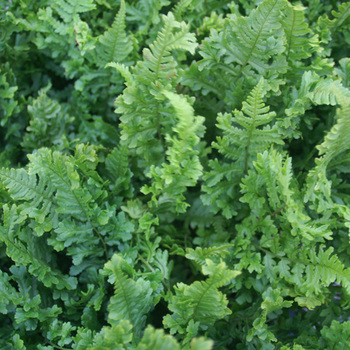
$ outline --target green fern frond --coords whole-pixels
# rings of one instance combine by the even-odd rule
[[[119,255],[114,254],[111,260],[105,264],[105,272],[109,277],[109,282],[115,284],[115,293],[110,299],[110,303],[108,307],[109,311],[108,319],[110,324],[117,325],[122,320],[128,320],[132,324],[136,334],[139,338],[143,329],[146,319],[146,315],[149,311],[152,305],[152,289],[149,281],[145,281],[142,277],[135,281],[132,279],[127,277],[124,271],[130,271],[130,267]]]
[[[159,205],[160,202],[168,201],[176,203],[176,212],[184,212],[188,204],[184,202],[185,198],[183,194],[187,187],[195,186],[202,173],[202,167],[198,156],[199,152],[196,148],[200,140],[199,135],[203,134],[203,126],[204,118],[200,117],[195,117],[193,109],[187,101],[185,97],[169,92],[165,91],[164,94],[169,100],[176,112],[178,119],[173,131],[177,136],[166,135],[166,140],[169,146],[166,152],[167,163],[163,163],[161,167],[151,166],[148,176],[153,178],[154,183],[150,186],[144,185],[141,190],[145,194],[152,193],[152,201]]]
[[[291,158],[284,160],[282,154],[272,150],[270,152],[266,152],[257,155],[257,160],[254,165],[258,175],[257,177],[250,173],[249,176],[243,179],[242,191],[244,195],[241,201],[252,203],[251,209],[260,217],[270,211],[270,217],[275,218],[278,214],[278,217],[291,227],[290,234],[297,237],[303,236],[305,239],[310,241],[322,239],[331,239],[332,234],[326,225],[315,224],[305,212],[305,208],[303,208],[301,195],[296,189],[296,185],[293,181],[293,176]],[[266,192],[267,196],[259,206],[259,212],[255,207],[259,202],[259,197],[261,197],[263,187]],[[260,206],[264,202],[266,206]],[[267,202],[270,208],[266,207]]]
[[[230,253],[229,249],[233,247],[235,245],[231,244],[222,244],[224,245],[216,246],[212,246],[208,248],[203,248],[197,247],[196,249],[188,248],[186,250],[186,258],[194,261],[200,266],[205,264],[207,259],[213,260],[214,262],[219,263],[220,260]]]
[[[242,110],[233,112],[234,116],[227,113],[218,115],[217,121],[218,121],[217,127],[222,130],[223,136],[217,138],[217,142],[213,142],[213,146],[228,160],[226,161],[213,160],[209,162],[211,170],[203,176],[205,181],[203,188],[205,193],[202,197],[203,202],[207,205],[212,205],[215,211],[224,210],[224,215],[228,218],[234,215],[235,211],[229,208],[235,208],[232,204],[237,196],[236,189],[240,180],[252,165],[252,161],[256,158],[257,153],[269,148],[273,144],[283,144],[282,138],[278,131],[277,127],[269,125],[276,115],[275,112],[270,112],[269,107],[264,105],[263,98],[265,94],[263,77],[258,84],[252,91],[248,97],[246,102],[243,102]]]
[[[331,182],[327,179],[327,175],[326,173],[328,164],[342,154],[348,152],[350,148],[349,138],[350,132],[350,105],[349,101],[350,97],[350,92],[346,89],[335,88],[336,97],[341,107],[337,111],[337,119],[336,123],[325,137],[324,142],[317,147],[320,157],[316,161],[316,166],[308,175],[306,192],[305,197],[305,201],[317,201],[319,210],[323,211],[335,206],[331,198]]]
[[[129,164],[128,160],[127,149],[124,147],[120,147],[118,148],[114,148],[106,158],[105,163],[107,172],[107,176],[111,182],[111,190],[118,195],[123,195],[124,198],[128,198],[132,197],[133,189],[131,183],[132,173],[129,168]]]
[[[100,67],[104,67],[107,63],[114,62],[124,62],[129,55],[133,49],[133,45],[130,37],[126,35],[125,28],[125,16],[126,12],[125,7],[125,1],[123,0],[121,2],[120,9],[112,25],[104,34],[99,37],[97,47],[96,45],[97,61]]]
[[[281,56],[285,50],[285,38],[280,22],[282,9],[287,3],[283,0],[266,0],[261,2],[257,9],[251,11],[248,17],[235,16],[226,19],[224,28],[219,32],[213,28],[209,37],[202,42],[200,53],[203,58],[198,63],[200,75],[204,74],[207,81],[212,82],[221,93],[217,97],[224,100],[227,105],[236,106],[241,98],[240,94],[248,87],[256,85],[261,77],[265,77],[271,89],[275,90],[281,82],[277,77],[280,73],[285,73],[287,68],[285,58]],[[196,83],[202,86],[201,82],[196,80],[189,85]]]
[[[17,85],[14,85],[12,81],[14,77],[10,67],[9,63],[4,64],[0,66],[0,124],[3,128],[7,124],[9,119],[16,111],[18,103],[15,98],[15,94],[18,89]]]
[[[179,21],[182,20],[182,16],[184,11],[192,4],[193,0],[179,0],[176,5],[173,7],[172,12],[174,15],[175,19]]]
[[[300,5],[292,6],[289,2],[284,11],[284,18],[282,22],[284,31],[285,31],[287,43],[286,46],[286,59],[292,69],[296,70],[295,64],[297,64],[300,60],[304,60],[311,56],[313,52],[317,50],[319,46],[317,42],[317,37],[313,36],[310,40],[308,37],[312,32],[307,23],[305,19],[304,10],[306,9]]]
[[[56,204],[53,196],[55,189],[47,178],[39,178],[39,182],[36,175],[30,175],[23,169],[8,169],[4,168],[0,170],[0,178],[7,188],[9,193],[14,200],[23,202],[19,207],[21,213],[35,219],[39,224],[36,228],[37,234],[40,235],[45,231],[50,231],[53,227],[57,225],[57,213],[55,213]]]
[[[28,111],[31,118],[22,142],[22,146],[29,152],[42,147],[50,147],[53,145],[57,148],[63,148],[68,146],[67,127],[75,120],[69,115],[66,107],[49,98],[46,93],[49,87],[46,87],[39,92],[38,98],[33,101],[31,105],[28,106]]]
[[[339,61],[339,68],[335,68],[334,70],[336,75],[337,75],[341,78],[343,86],[349,88],[350,88],[350,58],[344,58]]]
[[[172,313],[165,316],[163,322],[165,327],[170,329],[171,334],[178,333],[183,334],[190,322],[198,324],[201,329],[206,329],[214,324],[218,320],[223,318],[231,313],[227,306],[228,302],[224,294],[217,290],[226,284],[241,272],[229,270],[223,262],[216,264],[207,258],[206,264],[202,266],[202,271],[204,275],[209,275],[206,281],[197,281],[190,285],[186,285],[179,282],[175,288],[175,295],[170,299],[169,308]]]
[[[68,2],[65,0],[58,0],[54,2],[54,7],[57,12],[60,16],[66,23],[71,23],[74,18],[78,14],[87,12],[92,10],[95,9],[96,5],[95,5],[93,0],[71,0]]]
[[[177,63],[171,53],[174,50],[184,50],[193,53],[196,47],[195,36],[189,32],[189,26],[182,22],[177,22],[172,14],[163,17],[164,21],[164,27],[159,33],[155,42],[143,51],[144,60],[140,62],[134,67],[132,76],[133,80],[128,76],[127,87],[122,94],[117,98],[116,103],[117,108],[116,112],[121,114],[120,120],[121,134],[121,140],[124,145],[131,149],[135,149],[136,153],[145,158],[147,164],[158,164],[162,157],[161,154],[164,147],[164,134],[170,131],[172,126],[174,126],[174,121],[169,116],[168,109],[162,100],[164,100],[163,89],[170,91],[175,91],[175,87],[178,79],[177,74]]]
[[[33,275],[47,287],[54,285],[60,290],[65,288],[71,290],[77,287],[75,278],[66,276],[59,271],[54,269],[38,255],[38,247],[30,247],[31,242],[25,236],[29,233],[25,231],[19,234],[16,232],[21,232],[20,228],[23,226],[26,216],[18,213],[18,209],[15,204],[10,207],[6,204],[3,208],[3,224],[0,228],[0,241],[4,242],[6,246],[6,251],[8,256],[19,265],[28,266],[28,271]],[[28,244],[26,246],[21,239],[21,235]]]

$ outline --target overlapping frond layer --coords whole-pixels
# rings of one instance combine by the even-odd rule
[[[266,77],[269,88],[276,90],[281,82],[279,76],[287,71],[286,59],[284,54],[285,50],[286,40],[281,22],[281,12],[287,3],[283,0],[265,0],[246,17],[240,16],[226,17],[223,29],[218,30],[212,29],[210,36],[202,42],[200,53],[203,58],[198,62],[194,64],[186,83],[195,90],[202,89],[206,92],[212,92],[220,99],[224,99],[227,104],[234,107],[238,106],[244,90],[251,88],[259,82],[260,77]]]
[[[57,12],[63,20],[67,23],[71,22],[74,18],[78,14],[87,12],[93,10],[96,6],[93,0],[70,0],[69,2],[65,0],[57,0],[54,7]]]
[[[216,213],[221,209],[226,217],[231,217],[235,214],[233,202],[237,200],[238,190],[238,185],[241,179],[252,165],[252,161],[256,158],[257,153],[269,148],[273,144],[284,144],[276,126],[270,126],[276,114],[270,111],[263,101],[265,93],[264,79],[262,78],[258,84],[251,92],[246,101],[243,101],[242,111],[234,110],[233,115],[227,113],[218,115],[217,120],[217,127],[222,130],[223,136],[217,138],[217,142],[213,142],[213,147],[217,149],[227,160],[220,160],[216,159],[209,162],[211,170],[204,175],[205,182],[203,186],[205,193],[202,197],[205,204],[210,205]]]
[[[175,293],[170,300],[169,309],[173,314],[166,315],[163,322],[166,328],[170,328],[171,334],[178,333],[182,334],[191,327],[195,330],[193,336],[195,336],[199,329],[206,329],[214,324],[218,320],[223,318],[231,313],[227,306],[228,302],[224,294],[217,289],[226,284],[241,272],[229,270],[223,262],[216,264],[208,258],[202,268],[203,275],[210,275],[206,280],[201,282],[197,281],[190,285],[186,285],[179,282],[175,288]]]
[[[169,146],[166,152],[166,158],[167,162],[163,163],[161,167],[152,166],[148,175],[153,181],[151,186],[144,185],[142,189],[144,194],[152,193],[152,199],[157,205],[162,202],[172,202],[176,204],[175,212],[184,212],[188,205],[185,201],[184,193],[187,187],[192,187],[196,185],[197,181],[202,174],[202,167],[198,155],[199,154],[198,147],[200,136],[203,132],[203,126],[204,118],[196,116],[195,118],[193,109],[184,96],[177,95],[171,92],[164,91],[164,94],[169,100],[175,110],[178,119],[173,129],[174,136],[167,134],[165,138]]]
[[[111,27],[102,35],[98,38],[98,45],[96,46],[97,60],[98,64],[102,67],[111,62],[124,62],[129,55],[133,50],[133,45],[130,37],[126,35],[125,28],[125,16],[126,12],[125,7],[125,2],[126,1],[122,0],[120,8]]]
[[[337,119],[334,125],[324,138],[324,142],[317,147],[320,157],[316,159],[316,166],[308,175],[306,192],[305,197],[306,202],[311,201],[317,203],[318,210],[322,211],[331,209],[335,204],[331,197],[331,182],[327,177],[327,167],[332,160],[332,168],[336,167],[337,160],[341,165],[342,159],[338,159],[340,155],[346,155],[349,151],[350,146],[349,142],[350,128],[350,93],[346,89],[335,88],[336,98],[340,106],[337,111]]]
[[[115,254],[109,262],[104,266],[109,278],[110,283],[115,283],[115,293],[110,300],[108,321],[113,325],[117,325],[120,320],[127,320],[132,324],[137,336],[140,336],[146,320],[146,315],[149,311],[152,305],[152,289],[149,281],[145,281],[142,277],[135,281],[132,279],[127,277],[123,269],[130,269],[125,261],[120,256]]]
[[[168,112],[162,91],[174,91],[178,80],[177,73],[178,72],[177,63],[171,53],[175,50],[181,50],[193,53],[196,46],[194,34],[189,33],[189,26],[182,22],[177,22],[172,14],[163,17],[164,21],[164,27],[158,34],[157,38],[153,44],[148,48],[144,49],[143,54],[144,59],[133,68],[132,75],[126,83],[127,86],[123,93],[116,99],[117,113],[121,114],[120,121],[122,143],[131,149],[135,149],[136,153],[145,158],[147,164],[158,164],[162,159],[162,151],[164,147],[164,140],[165,134],[169,132],[174,125],[174,120]]]

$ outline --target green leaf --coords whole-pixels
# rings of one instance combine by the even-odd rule
[[[109,311],[108,319],[111,325],[118,325],[121,320],[128,320],[133,326],[136,335],[140,336],[146,320],[146,315],[149,311],[152,305],[152,289],[150,285],[150,282],[140,278],[135,281],[132,279],[127,277],[124,271],[126,269],[130,270],[130,266],[118,255],[114,254],[111,260],[105,264],[104,272],[109,276],[109,282],[115,284],[115,290],[114,295],[110,298],[110,302],[108,307]]]

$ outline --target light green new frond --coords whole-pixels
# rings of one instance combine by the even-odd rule
[[[66,23],[70,23],[74,18],[78,14],[87,12],[92,10],[95,9],[96,5],[94,4],[94,0],[68,0],[70,1],[62,0],[56,0],[54,4],[55,9],[61,17]]]
[[[315,248],[311,249],[308,253],[309,258],[312,265],[310,265],[306,268],[307,278],[306,284],[308,285],[307,292],[305,293],[319,292],[320,283],[323,285],[328,286],[336,281],[341,284],[348,293],[350,292],[350,268],[345,268],[342,262],[340,262],[336,254],[331,254],[335,251],[333,247],[330,247],[327,249],[320,248],[317,254]]]
[[[124,270],[130,271],[131,268],[119,255],[115,254],[110,261],[105,264],[104,272],[109,276],[109,282],[115,284],[115,290],[114,294],[110,299],[108,320],[111,325],[118,325],[121,320],[128,320],[132,324],[136,334],[139,338],[144,326],[147,314],[151,308],[153,299],[151,295],[152,293],[150,282],[140,278],[136,281],[126,276]]]
[[[195,117],[193,109],[184,96],[177,95],[171,92],[164,91],[164,94],[169,100],[176,112],[178,121],[173,128],[173,132],[176,136],[166,135],[166,140],[169,146],[166,152],[166,157],[167,163],[163,163],[161,167],[152,166],[148,176],[154,180],[151,186],[144,185],[141,191],[145,194],[152,193],[152,201],[157,205],[165,201],[176,202],[176,212],[184,212],[188,204],[184,202],[184,193],[187,187],[195,186],[202,173],[202,166],[198,157],[199,151],[195,148],[198,146],[203,129],[204,118],[200,117]]]
[[[48,231],[52,229],[57,218],[57,214],[55,212],[56,204],[53,196],[55,189],[47,178],[39,178],[39,182],[36,175],[30,175],[23,169],[8,169],[4,168],[0,170],[0,178],[7,188],[9,193],[14,200],[23,201],[23,202],[19,207],[21,213],[35,219],[39,224],[36,230],[38,234],[42,234],[43,230]]]
[[[165,316],[163,322],[165,327],[170,329],[171,334],[178,333],[183,334],[191,322],[204,330],[211,326],[218,320],[223,318],[231,313],[227,306],[228,302],[225,295],[217,290],[226,284],[241,272],[229,270],[223,262],[216,264],[212,261],[208,259],[202,267],[203,274],[210,276],[204,281],[196,281],[190,285],[186,285],[182,283],[177,284],[175,288],[175,295],[170,299],[169,308],[172,313]]]
[[[120,9],[112,25],[104,34],[99,37],[98,42],[96,49],[98,64],[103,68],[107,63],[114,62],[124,62],[133,49],[133,45],[130,37],[126,35],[125,28],[125,1],[123,0],[121,2]]]
[[[291,107],[287,108],[285,112],[287,116],[279,123],[287,127],[289,126],[288,122],[290,117],[294,118],[304,114],[306,110],[311,108],[312,104],[317,105],[334,105],[337,103],[336,96],[336,90],[340,89],[343,90],[339,81],[321,77],[314,72],[310,71],[305,71],[301,79],[301,83],[299,89],[293,88],[291,94],[293,103]]]
[[[164,136],[174,125],[174,120],[169,116],[168,109],[164,102],[163,89],[174,92],[178,80],[177,71],[177,63],[172,54],[172,50],[184,50],[193,53],[197,45],[194,34],[189,33],[189,26],[183,22],[177,22],[170,12],[164,19],[164,28],[159,32],[156,41],[143,51],[144,60],[139,62],[132,71],[132,79],[128,75],[127,86],[122,95],[118,96],[116,103],[117,108],[116,112],[121,114],[121,142],[130,149],[134,149],[136,153],[146,160],[146,165],[157,164],[162,160],[162,153],[164,149]]]
[[[151,326],[148,326],[145,331],[141,340],[139,344],[137,345],[136,350],[199,350],[212,350],[213,342],[204,338],[194,338],[191,342],[191,344],[187,344],[187,346],[183,347],[180,346],[175,337],[165,334],[164,330],[160,329],[155,329]]]
[[[213,147],[217,149],[226,159],[224,162],[216,159],[210,162],[211,170],[203,176],[205,181],[203,188],[205,193],[202,197],[203,202],[207,205],[212,205],[216,213],[221,209],[224,211],[224,215],[228,218],[235,214],[233,207],[237,197],[238,191],[237,187],[241,179],[252,165],[252,161],[256,158],[257,153],[269,148],[273,144],[284,144],[276,126],[269,126],[276,114],[269,111],[269,107],[264,104],[263,99],[265,94],[264,87],[264,79],[262,78],[258,84],[251,92],[247,99],[243,104],[241,111],[234,110],[233,115],[227,113],[218,115],[217,120],[218,122],[217,127],[222,130],[223,136],[217,138],[217,142],[213,142]]]
[[[180,22],[176,21],[172,13],[170,11],[168,15],[163,17],[164,21],[164,27],[159,33],[155,42],[151,44],[149,50],[148,48],[144,49],[143,54],[145,60],[138,66],[136,72],[141,71],[145,74],[144,79],[149,79],[151,83],[155,83],[157,80],[161,87],[162,86],[164,79],[171,80],[171,76],[176,73],[176,69],[177,63],[171,55],[172,50],[181,50],[188,51],[193,54],[196,47],[197,47],[195,35],[189,32],[189,26],[184,22]]]
[[[31,233],[27,231],[20,232],[26,218],[27,217],[18,213],[18,208],[14,205],[10,207],[7,204],[3,206],[3,224],[0,228],[0,241],[4,242],[6,246],[6,252],[9,257],[19,265],[23,265],[28,267],[28,271],[47,287],[54,285],[59,289],[63,289],[65,288],[71,290],[76,288],[76,279],[74,278],[63,275],[60,271],[54,269],[39,256],[37,256],[39,250],[38,247],[32,247],[33,243],[28,241],[28,237]],[[29,243],[25,245],[20,238]]]

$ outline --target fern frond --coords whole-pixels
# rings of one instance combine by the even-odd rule
[[[329,163],[337,157],[342,154],[349,151],[350,146],[349,142],[350,128],[350,102],[349,104],[350,92],[346,89],[335,88],[336,97],[341,107],[337,111],[337,115],[338,117],[336,123],[325,137],[324,142],[317,147],[320,157],[316,161],[316,167],[309,173],[307,181],[307,187],[305,197],[305,202],[318,200],[318,209],[322,211],[335,206],[331,198],[331,183],[327,178],[326,170]]]
[[[23,202],[19,207],[21,213],[35,219],[39,224],[35,229],[38,235],[42,235],[44,231],[49,231],[57,225],[57,213],[55,213],[56,204],[53,196],[55,189],[47,178],[40,178],[38,182],[37,175],[30,175],[23,169],[8,169],[4,168],[0,170],[0,178],[7,188],[9,193],[14,200],[23,201]]]
[[[19,265],[28,266],[28,271],[33,275],[47,287],[55,285],[57,289],[63,289],[65,288],[71,290],[76,288],[76,279],[74,278],[63,275],[60,271],[54,269],[39,256],[37,256],[38,252],[38,247],[30,247],[31,241],[26,237],[22,237],[28,242],[27,246],[23,243],[20,236],[27,236],[28,232],[25,231],[21,234],[21,228],[27,216],[18,213],[18,208],[13,204],[10,208],[7,204],[3,206],[3,224],[0,228],[0,240],[6,244],[6,251],[8,256]]]
[[[71,0],[68,2],[65,0],[58,0],[54,2],[54,7],[57,12],[60,16],[66,23],[71,23],[74,18],[78,14],[87,12],[92,10],[95,9],[96,5],[95,5],[93,0]]]
[[[120,9],[112,25],[104,34],[99,37],[97,46],[96,47],[97,59],[97,63],[102,67],[111,62],[124,62],[133,49],[133,45],[130,37],[126,35],[125,28],[125,16],[126,12],[125,7],[125,1],[121,0]]]
[[[198,156],[199,152],[196,149],[200,140],[199,136],[203,131],[203,126],[204,118],[200,117],[194,117],[191,105],[187,102],[185,97],[169,92],[165,91],[164,94],[169,100],[176,112],[178,121],[172,131],[177,134],[178,137],[166,135],[166,140],[170,146],[166,152],[167,163],[163,163],[161,167],[151,166],[148,176],[154,179],[154,183],[150,186],[144,185],[141,191],[145,194],[152,193],[152,199],[157,205],[161,202],[167,201],[176,202],[176,212],[184,212],[188,204],[184,202],[184,193],[187,187],[195,186],[202,173],[202,167]]]
[[[274,118],[276,114],[269,111],[269,107],[264,105],[263,98],[265,94],[264,85],[263,77],[258,84],[252,91],[243,105],[241,111],[234,110],[234,116],[227,113],[218,115],[218,128],[223,131],[223,137],[218,137],[216,142],[213,143],[213,147],[217,149],[228,161],[211,160],[210,164],[211,170],[204,175],[205,184],[203,185],[203,189],[206,193],[201,197],[205,204],[212,205],[216,213],[220,209],[224,210],[224,215],[228,218],[234,215],[234,210],[229,208],[235,208],[232,204],[237,195],[235,189],[238,185],[240,180],[252,165],[252,161],[256,158],[257,153],[269,148],[273,144],[283,144],[282,138],[279,134],[276,126],[272,127],[269,125]]]
[[[275,78],[281,73],[286,72],[287,67],[285,59],[282,55],[285,50],[285,40],[280,21],[282,8],[286,5],[285,0],[266,0],[261,2],[257,9],[251,11],[248,17],[238,17],[226,18],[224,28],[219,32],[213,28],[208,39],[203,40],[200,52],[203,58],[198,63],[198,67],[202,74],[208,75],[206,80],[214,81],[214,85],[220,92],[219,99],[223,97],[226,104],[236,106],[240,99],[238,95],[248,87],[256,85],[261,77],[265,77],[271,89],[275,89],[282,82]]]
[[[301,60],[304,60],[311,56],[314,51],[318,49],[319,45],[317,45],[317,38],[309,39],[308,37],[312,32],[307,23],[305,19],[304,10],[306,9],[300,5],[293,6],[289,2],[284,11],[284,18],[282,22],[283,28],[285,32],[287,41],[286,46],[286,59],[290,66],[291,64],[294,70],[296,69],[295,64]]]
[[[28,111],[31,118],[22,142],[23,147],[29,152],[42,147],[49,147],[53,146],[57,148],[67,147],[68,143],[66,132],[68,125],[71,124],[74,119],[68,113],[64,105],[62,105],[48,97],[46,93],[49,88],[44,88],[39,93],[38,98],[33,101],[31,105],[28,106]]]
[[[117,325],[122,320],[128,320],[132,324],[136,334],[140,336],[144,326],[147,314],[152,306],[152,289],[149,281],[145,281],[142,277],[135,281],[125,275],[125,269],[130,271],[130,267],[119,255],[114,254],[111,260],[105,264],[104,270],[109,277],[109,282],[115,284],[115,293],[110,299],[108,320],[111,325]]]
[[[196,249],[188,248],[186,250],[186,258],[194,261],[200,266],[205,264],[207,259],[210,259],[219,264],[219,260],[223,258],[230,253],[229,249],[233,247],[235,245],[229,244],[222,244],[224,245],[216,246],[212,246],[208,248],[203,248],[197,247]]]
[[[343,86],[349,88],[350,88],[350,58],[344,58],[339,61],[339,68],[335,68],[334,70],[336,75],[337,75],[341,78]]]
[[[241,273],[237,271],[228,270],[224,262],[217,264],[207,258],[206,264],[202,266],[202,271],[204,275],[209,275],[206,281],[201,282],[197,281],[190,285],[186,285],[179,282],[175,288],[175,295],[170,299],[169,308],[172,313],[165,316],[163,323],[166,328],[170,328],[171,335],[178,332],[183,334],[190,321],[198,324],[201,329],[206,329],[214,324],[218,320],[223,318],[231,313],[227,306],[228,302],[224,294],[217,290],[226,284],[233,278]]]
[[[176,5],[173,7],[172,12],[174,15],[175,19],[179,21],[182,20],[182,15],[185,10],[192,4],[193,0],[179,0]]]
[[[13,115],[17,108],[18,103],[15,98],[15,94],[18,89],[18,87],[11,82],[13,73],[10,68],[9,62],[4,65],[0,65],[0,120],[0,124],[3,128],[8,122],[9,118]]]
[[[120,147],[118,148],[114,148],[106,158],[105,163],[107,172],[107,176],[111,181],[111,190],[118,195],[123,195],[124,198],[129,198],[132,196],[133,188],[131,184],[132,173],[129,168],[129,164],[128,160],[127,149],[124,147]]]
[[[150,26],[158,24],[161,20],[161,9],[166,6],[170,4],[170,0],[138,0],[135,4],[131,4],[127,7],[128,21],[132,22],[137,23],[138,27],[138,31],[139,35],[149,34]]]
[[[111,327],[103,327],[101,331],[94,336],[93,343],[87,344],[87,350],[105,350],[109,349],[118,350],[123,350],[128,349],[130,344],[132,340],[132,331],[133,325],[127,320],[121,320],[118,324]]]
[[[150,45],[150,49],[144,49],[143,54],[144,60],[140,62],[134,67],[133,76],[133,80],[129,79],[127,86],[122,95],[117,98],[116,103],[117,108],[116,112],[121,114],[120,120],[121,134],[121,139],[122,143],[146,159],[146,164],[158,164],[161,159],[161,151],[164,147],[164,134],[170,131],[174,123],[169,116],[164,100],[163,89],[169,91],[175,91],[177,76],[177,63],[171,54],[173,50],[184,50],[193,53],[196,46],[194,35],[189,33],[189,26],[182,22],[177,22],[172,14],[170,13],[164,17],[164,27],[159,33],[155,42]]]

